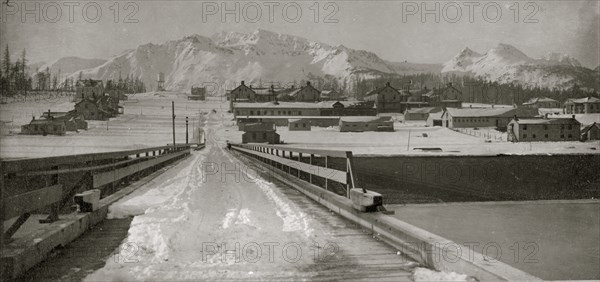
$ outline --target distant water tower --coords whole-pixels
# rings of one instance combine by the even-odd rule
[[[158,80],[157,83],[158,83],[157,87],[157,91],[165,91],[164,86],[164,74],[163,72],[159,72],[158,76]]]

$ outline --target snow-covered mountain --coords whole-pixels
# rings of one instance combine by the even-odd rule
[[[43,64],[36,67],[40,71],[45,71],[48,67],[51,73],[58,73],[59,71],[63,74],[72,74],[83,69],[87,69],[96,67],[103,64],[108,61],[104,59],[91,59],[76,57],[64,57],[47,64]]]
[[[468,71],[467,67],[471,66],[475,61],[479,59],[482,55],[472,50],[467,47],[465,47],[462,51],[449,61],[443,64],[442,72],[464,72]]]
[[[503,83],[514,83],[530,87],[554,88],[563,89],[571,88],[575,84],[586,87],[598,89],[599,80],[593,70],[583,67],[576,59],[564,54],[550,53],[540,59],[531,58],[513,46],[506,44],[501,44],[489,50],[483,55],[466,48],[452,59],[444,64],[443,73],[457,73],[466,74],[492,81]]]
[[[260,29],[248,34],[233,32],[221,32],[209,37],[194,35],[160,44],[146,44],[113,57],[101,65],[84,70],[82,76],[99,79],[117,79],[120,72],[124,75],[130,74],[142,80],[148,87],[153,89],[159,72],[165,73],[166,78],[165,85],[166,89],[189,91],[191,86],[201,85],[205,82],[215,82],[222,86],[220,90],[230,89],[243,80],[251,82],[264,81],[275,81],[286,83],[317,77],[333,80],[341,87],[345,84],[348,91],[352,86],[354,81],[359,78],[370,78],[391,75],[409,74],[442,70],[440,65],[428,64],[397,63],[385,61],[372,52],[352,49],[342,45],[332,46],[300,37],[272,32]]]

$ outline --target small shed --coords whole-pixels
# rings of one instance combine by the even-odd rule
[[[394,131],[393,120],[388,116],[376,117],[368,116],[354,116],[352,117],[341,117],[339,125],[340,132],[354,132],[377,131]]]
[[[244,125],[244,132],[242,135],[242,143],[263,143],[276,144],[280,143],[280,136],[276,133],[276,129],[274,123],[248,123]]]
[[[309,119],[289,119],[288,121],[288,125],[289,131],[311,131],[311,120]]]

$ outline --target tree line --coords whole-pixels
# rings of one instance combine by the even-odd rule
[[[442,93],[444,89],[450,86],[457,89],[462,93],[462,97],[457,97],[464,102],[477,103],[500,104],[521,104],[528,101],[533,98],[546,97],[556,100],[563,103],[568,99],[576,98],[593,97],[600,98],[600,95],[597,89],[590,89],[582,87],[576,84],[568,89],[552,89],[537,87],[527,87],[514,83],[502,83],[494,82],[479,78],[468,77],[455,74],[446,74],[422,73],[421,74],[403,75],[392,75],[369,79],[355,79],[353,87],[353,95],[358,99],[364,98],[365,94],[378,87],[383,87],[388,81],[395,88],[399,90],[420,90],[424,94],[431,91]]]
[[[52,73],[49,66],[42,70],[37,69],[33,74],[30,73],[25,49],[22,50],[20,57],[12,62],[8,45],[6,45],[0,66],[0,87],[2,96],[9,97],[16,95],[27,95],[28,92],[39,91],[58,91],[75,92],[77,85],[77,81],[83,80],[83,73],[79,72],[78,78],[68,77],[61,79],[61,71]],[[119,73],[119,79],[115,81],[110,80],[106,81],[104,85],[107,92],[112,91],[120,91],[127,94],[146,92],[146,88],[143,82],[137,78],[133,78],[133,75],[128,75],[123,79]]]

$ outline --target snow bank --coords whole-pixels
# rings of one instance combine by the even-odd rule
[[[425,268],[416,268],[414,272],[413,277],[414,281],[418,282],[419,281],[467,281],[467,275],[455,273],[456,272],[439,272],[435,271]]]

